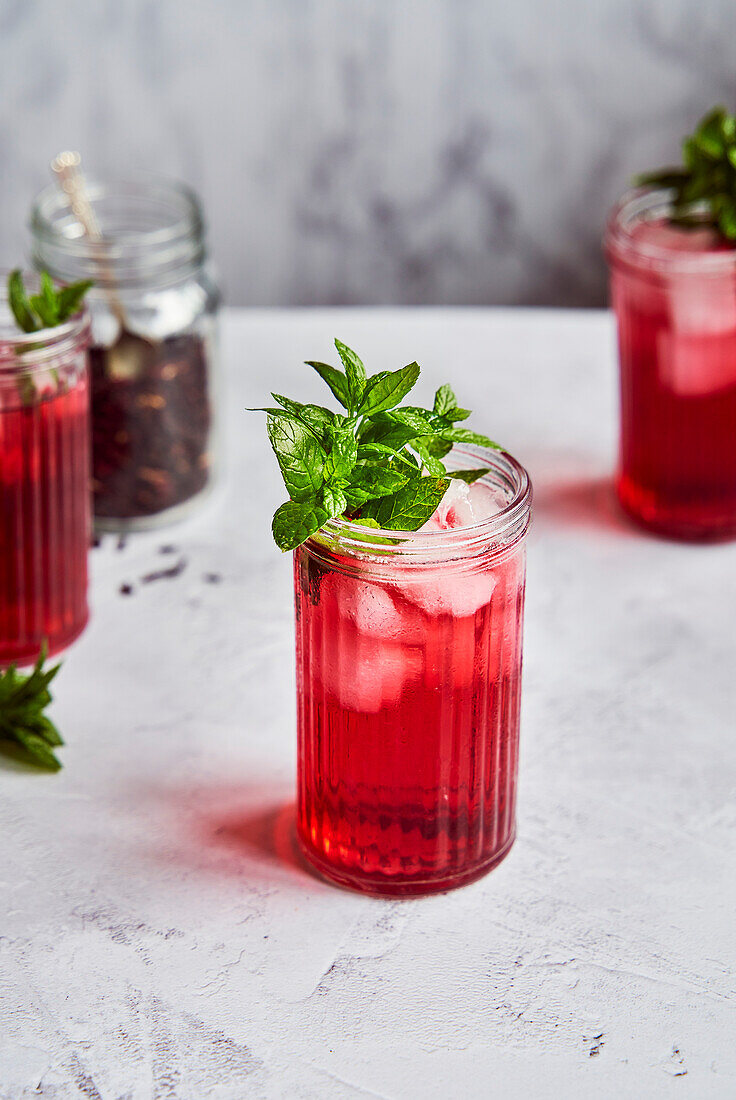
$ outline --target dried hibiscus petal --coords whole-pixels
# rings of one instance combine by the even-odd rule
[[[211,424],[208,359],[205,341],[196,334],[173,336],[151,346],[137,372],[111,372],[111,349],[97,346],[90,349],[93,429],[93,483],[94,509],[96,517],[122,520],[154,515],[189,500],[204,488],[211,473],[209,452]]]

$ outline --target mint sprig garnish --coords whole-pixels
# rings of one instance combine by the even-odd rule
[[[52,771],[58,771],[62,766],[53,751],[64,743],[56,727],[43,712],[52,699],[48,686],[62,666],[58,664],[44,671],[43,666],[46,656],[45,644],[33,669],[28,675],[18,672],[15,665],[9,666],[4,672],[0,671],[0,752]]]
[[[671,222],[687,227],[699,227],[710,225],[718,230],[727,240],[736,241],[736,117],[720,105],[704,116],[693,133],[682,140],[683,166],[664,168],[637,176],[633,182],[638,186],[669,188],[673,190]]]
[[[7,288],[9,305],[18,326],[23,332],[30,333],[63,324],[80,309],[84,296],[93,284],[91,280],[84,280],[67,286],[55,287],[49,273],[43,270],[40,275],[40,292],[29,297],[25,287],[22,272],[17,268],[9,274]]]
[[[18,326],[25,333],[33,333],[63,324],[81,308],[84,296],[93,284],[91,280],[85,280],[65,286],[55,287],[49,273],[43,270],[40,275],[40,293],[28,296],[20,268],[10,272],[7,283],[8,303]],[[38,395],[33,373],[25,370],[18,379],[18,388],[22,404],[27,406],[33,404]],[[20,356],[43,347],[42,343],[18,346],[16,353]],[[48,372],[58,385],[58,374],[52,366]]]
[[[272,526],[275,542],[284,552],[295,549],[333,518],[343,517],[367,527],[403,531],[417,531],[436,510],[453,477],[471,483],[488,472],[488,467],[451,471],[442,462],[455,443],[470,443],[497,449],[498,445],[484,435],[455,425],[469,417],[470,411],[459,406],[450,385],[442,385],[436,392],[432,409],[400,404],[416,384],[421,371],[417,363],[368,376],[358,355],[339,340],[334,341],[343,369],[318,361],[306,362],[321,376],[344,411],[336,412],[322,406],[302,403],[275,393],[271,394],[277,406],[260,410],[267,413],[267,431],[290,498],[274,515]]]

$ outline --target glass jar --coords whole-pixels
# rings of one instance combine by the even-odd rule
[[[216,471],[214,428],[214,390],[217,367],[217,321],[219,296],[207,264],[203,218],[197,197],[183,184],[142,175],[108,181],[85,179],[85,189],[101,233],[99,241],[85,235],[64,193],[54,184],[40,194],[31,213],[34,265],[66,283],[89,277],[95,284],[87,299],[92,318],[91,370],[93,493],[94,516],[99,529],[124,530],[160,526],[187,514],[212,486]]]
[[[611,213],[604,240],[609,263],[612,305],[617,315],[621,389],[621,431],[617,491],[624,509],[642,525],[667,536],[698,540],[736,538],[736,249],[709,227],[683,228],[670,224],[670,192],[660,191],[631,192]]]
[[[65,648],[81,633],[87,621],[87,556],[90,537],[88,348],[90,332],[88,316],[84,311],[61,326],[29,334],[18,332],[3,291],[0,295],[0,546],[0,664],[35,662],[45,641],[51,654]]]
[[[525,537],[531,514],[531,485],[526,471],[508,454],[472,447],[457,447],[449,458],[457,467],[490,466],[483,482],[503,498],[500,512],[471,527],[427,533],[380,532],[343,521],[332,521],[295,552],[298,761],[298,836],[306,856],[325,877],[360,891],[386,895],[424,894],[459,886],[483,875],[506,855],[514,840],[525,581]]]

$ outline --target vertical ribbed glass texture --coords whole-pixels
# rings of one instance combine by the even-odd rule
[[[295,558],[298,742],[298,836],[307,856],[322,873],[343,885],[378,894],[422,894],[460,885],[484,874],[507,853],[514,839],[525,578],[524,540],[530,516],[531,492],[526,472],[506,454],[462,447],[452,455],[459,466],[491,465],[487,481],[504,492],[509,503],[499,515],[476,526],[439,533],[383,538],[383,545],[365,542],[366,530],[338,522],[297,550]]]
[[[46,640],[50,654],[65,648],[83,629],[87,620],[87,557],[90,533],[89,446],[89,393],[87,355],[90,328],[85,314],[58,328],[23,336],[12,328],[5,302],[0,302],[0,663],[32,663]]]

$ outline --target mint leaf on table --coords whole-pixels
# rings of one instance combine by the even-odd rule
[[[293,550],[320,529],[328,520],[341,517],[370,528],[400,531],[417,531],[434,513],[453,477],[471,483],[489,471],[488,467],[456,471],[448,470],[442,461],[456,443],[469,443],[497,449],[498,445],[484,435],[455,425],[471,414],[459,405],[449,384],[437,389],[432,409],[400,404],[417,382],[421,371],[417,363],[368,376],[363,363],[354,351],[338,340],[334,341],[343,370],[319,361],[306,362],[318,373],[342,407],[341,413],[272,393],[278,407],[266,408],[268,435],[290,497],[275,513],[272,526],[275,542],[284,551]]]
[[[683,166],[667,167],[637,176],[634,181],[635,186],[665,188],[673,190],[671,222],[687,228],[711,226],[719,231],[723,237],[736,243],[736,117],[719,105],[701,119],[693,133],[682,141]]]
[[[15,665],[9,666],[4,672],[0,672],[0,752],[51,771],[58,771],[62,766],[53,750],[65,743],[55,726],[43,712],[52,699],[48,687],[61,666],[57,664],[44,672],[43,667],[46,656],[45,644],[32,672],[26,674],[18,672]]]

